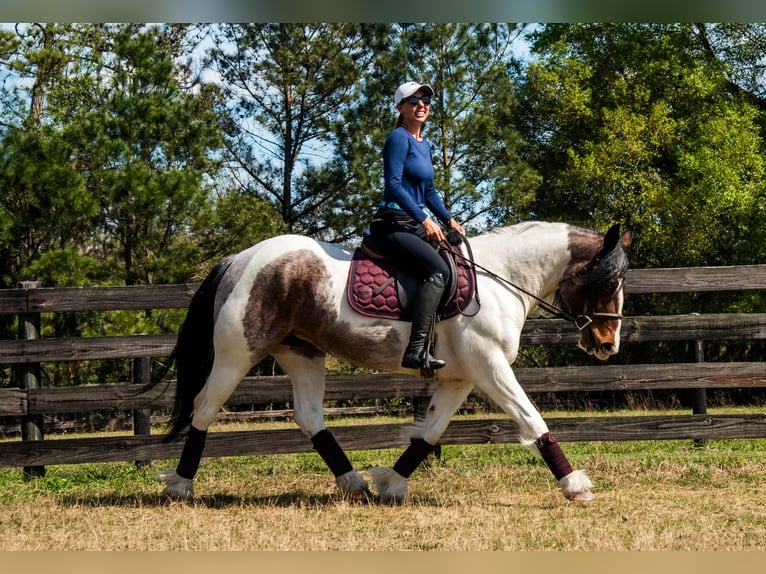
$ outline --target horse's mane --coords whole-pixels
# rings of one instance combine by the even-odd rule
[[[519,235],[536,228],[568,226],[568,224],[560,222],[551,222],[535,220],[529,220],[513,224],[494,228],[481,235],[491,236],[496,235]]]

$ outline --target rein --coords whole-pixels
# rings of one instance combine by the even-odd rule
[[[475,262],[470,244],[467,238],[452,230],[447,235],[447,241],[452,245],[458,245],[465,242],[469,256],[468,258],[456,251],[455,256],[459,257],[473,267],[483,271],[492,278],[517,290],[536,300],[541,308],[559,318],[573,323],[579,332],[588,327],[596,319],[622,319],[624,315],[617,313],[603,313],[595,312],[588,314],[587,304],[582,314],[576,317],[561,308],[546,301],[522,287]],[[565,281],[572,279],[572,275],[559,282],[559,286]],[[478,301],[478,284],[476,290],[476,296]]]

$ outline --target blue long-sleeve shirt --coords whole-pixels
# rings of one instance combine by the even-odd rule
[[[419,224],[428,217],[422,208],[427,207],[442,223],[447,224],[452,217],[434,186],[434,172],[430,144],[425,137],[419,143],[403,126],[391,131],[385,142],[383,149],[384,173],[384,202],[396,204]]]

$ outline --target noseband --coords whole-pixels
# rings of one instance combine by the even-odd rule
[[[579,331],[582,331],[592,324],[594,319],[609,320],[622,320],[624,316],[620,313],[598,312],[595,309],[595,289],[601,285],[600,282],[593,285],[585,304],[582,314],[575,317],[573,322]],[[617,286],[612,292],[612,294],[617,293],[622,287],[624,281],[624,277],[617,278]],[[562,283],[566,280],[562,280]]]
[[[595,319],[608,320],[619,320],[623,319],[622,313],[599,312],[595,308],[595,295],[597,289],[606,285],[611,282],[615,282],[614,286],[610,288],[610,294],[612,298],[623,286],[627,271],[627,265],[624,265],[619,274],[613,277],[600,278],[584,283],[583,287],[589,289],[582,313],[576,316],[573,321],[578,330],[582,331],[592,324]],[[599,252],[587,265],[561,280],[559,284],[559,289],[563,283],[573,280],[583,281],[584,277],[592,273],[593,271],[601,261],[601,255]]]

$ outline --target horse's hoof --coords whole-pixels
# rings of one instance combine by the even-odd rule
[[[191,500],[194,496],[193,480],[179,476],[175,470],[167,470],[158,473],[158,477],[165,483],[165,487],[163,493],[171,498],[181,500]]]
[[[559,484],[562,490],[562,494],[569,500],[581,502],[588,502],[596,499],[592,492],[593,485],[584,470],[576,470],[560,479]]]
[[[345,500],[363,502],[368,502],[372,500],[373,496],[366,481],[362,477],[356,470],[352,470],[342,475],[336,477],[336,483],[342,495]]]
[[[374,467],[371,473],[373,482],[380,496],[381,502],[388,504],[402,504],[407,497],[407,479],[402,476],[391,468],[385,467]]]
[[[590,491],[586,491],[584,492],[576,493],[571,495],[570,500],[576,502],[591,502],[596,500],[596,496]]]

